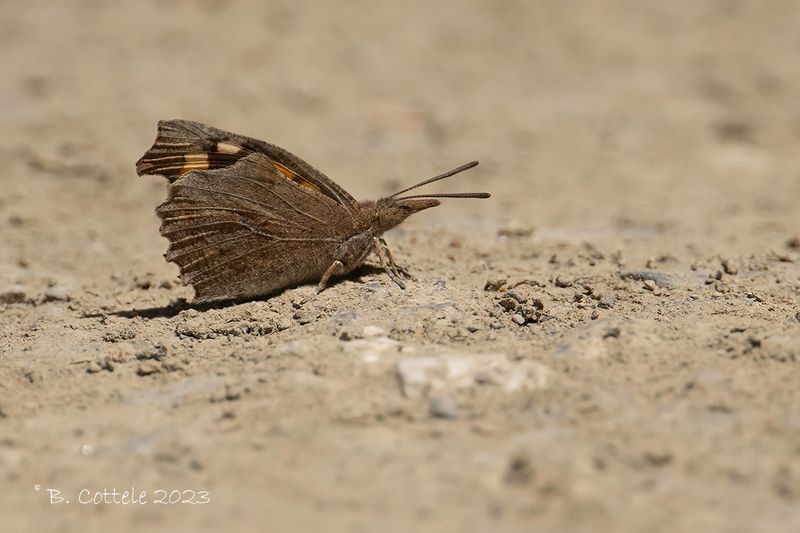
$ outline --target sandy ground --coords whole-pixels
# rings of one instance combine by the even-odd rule
[[[800,531],[800,62],[799,13],[796,1],[573,1],[348,3],[232,1],[6,1],[0,3],[0,157],[0,513],[4,531],[443,531]],[[455,201],[418,215],[387,236],[398,260],[417,278],[402,292],[377,268],[365,267],[316,297],[310,285],[293,288],[270,299],[208,308],[191,308],[192,289],[179,284],[176,266],[166,263],[154,208],[166,196],[163,178],[135,176],[134,163],[154,138],[156,121],[184,117],[278,143],[301,155],[360,198],[374,198],[473,158],[482,166],[432,190],[490,190],[489,201]],[[132,489],[139,503],[84,503],[103,491]]]

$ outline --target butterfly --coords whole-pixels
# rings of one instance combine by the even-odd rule
[[[161,175],[169,179],[168,198],[155,210],[161,221],[160,233],[170,241],[164,258],[179,265],[181,281],[194,287],[196,303],[267,296],[286,287],[317,281],[317,293],[324,290],[331,277],[344,275],[354,270],[374,251],[387,274],[399,287],[405,288],[403,277],[382,237],[383,233],[398,225],[410,215],[440,204],[438,198],[489,198],[489,193],[461,193],[405,195],[409,191],[474,167],[479,163],[474,161],[375,201],[357,201],[339,185],[303,160],[278,146],[196,122],[183,120],[159,120],[156,140],[135,165],[138,175]]]

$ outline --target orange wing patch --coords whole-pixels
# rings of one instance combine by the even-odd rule
[[[288,179],[296,183],[301,186],[315,191],[320,192],[320,189],[315,185],[301,176],[278,162],[272,161],[277,170],[282,174]]]
[[[204,170],[209,169],[209,158],[208,154],[203,153],[201,154],[185,154],[183,157],[185,162],[179,170],[180,175],[182,175],[193,170]]]

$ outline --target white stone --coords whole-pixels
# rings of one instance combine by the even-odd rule
[[[387,354],[394,353],[399,351],[399,342],[384,336],[361,339],[357,339],[344,344],[345,352],[357,354],[361,361],[367,363],[377,363],[384,359]]]
[[[506,355],[501,353],[472,354],[452,354],[436,357],[416,357],[404,359],[397,363],[396,369],[402,391],[407,397],[415,397],[426,396],[433,392],[453,392],[480,385],[490,385],[499,386],[504,392],[511,393],[522,390],[540,389],[548,386],[554,373],[551,369],[535,361],[510,361]]]
[[[385,331],[381,327],[373,325],[366,325],[363,330],[362,335],[364,338],[375,337],[385,335]]]

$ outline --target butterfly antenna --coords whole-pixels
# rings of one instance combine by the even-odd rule
[[[483,199],[491,197],[490,193],[482,192],[465,192],[463,193],[445,193],[427,194],[413,195],[395,198],[397,200],[403,200],[415,198],[476,198]]]
[[[447,178],[464,171],[472,168],[478,165],[478,161],[472,161],[449,171],[418,183],[393,194],[388,198],[395,198],[404,193],[431,183]],[[479,194],[486,194],[486,196],[463,196],[441,195],[420,195],[407,197],[405,198],[420,197],[479,197],[484,198],[488,197],[488,193],[476,193]],[[456,194],[474,194],[472,193],[453,193]]]

